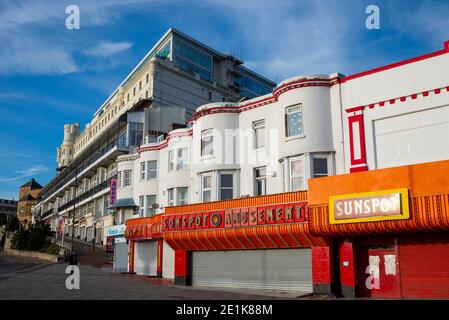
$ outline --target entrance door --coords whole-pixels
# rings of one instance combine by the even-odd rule
[[[375,298],[401,298],[401,293],[400,284],[399,271],[396,253],[394,248],[369,248],[361,256],[363,260],[361,265],[363,269],[364,277],[362,278],[367,280],[361,282],[363,289],[363,295]]]

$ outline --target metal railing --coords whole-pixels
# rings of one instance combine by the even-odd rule
[[[110,187],[110,183],[112,179],[116,177],[117,176],[112,176],[112,177],[104,181],[92,188],[80,195],[74,199],[71,200],[58,208],[59,212],[71,207],[75,204],[84,200],[91,196],[92,196],[101,191],[102,191],[107,188]]]

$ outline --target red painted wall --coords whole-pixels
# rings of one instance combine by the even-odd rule
[[[189,255],[187,250],[178,249],[176,250],[175,251],[175,277],[186,277],[188,276],[190,272],[189,263]]]
[[[329,284],[333,283],[333,268],[332,247],[312,247],[312,279],[314,285]]]
[[[354,254],[355,250],[353,243],[348,241],[343,241],[340,245],[339,250],[340,260],[339,258],[340,268],[340,277],[341,285],[355,289],[356,281],[356,271]],[[348,266],[344,266],[344,262],[348,262]]]

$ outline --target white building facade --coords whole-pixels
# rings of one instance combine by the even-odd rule
[[[449,132],[449,41],[442,50],[422,56],[346,77],[340,74],[296,76],[279,83],[272,93],[241,102],[218,102],[199,106],[185,128],[174,130],[163,136],[156,142],[142,144],[134,155],[126,155],[117,157],[118,185],[118,202],[123,201],[124,206],[118,208],[121,223],[132,218],[144,218],[163,213],[169,207],[308,190],[308,179],[398,166],[449,159],[449,148],[446,137]],[[147,274],[156,267],[157,241],[147,241],[147,246],[136,240],[135,254],[136,258],[143,252],[152,252],[153,258],[146,257],[134,259],[136,273]],[[203,257],[202,263],[213,269],[214,253],[195,251],[193,257]],[[165,249],[163,256],[173,262],[175,252]],[[147,270],[144,263],[151,261],[153,266]],[[311,270],[311,260],[304,264]],[[161,263],[172,270],[170,263]],[[235,251],[237,256],[245,253]]]
[[[183,127],[199,105],[216,101],[237,101],[243,98],[249,98],[271,91],[275,84],[243,66],[243,62],[231,56],[219,52],[195,40],[175,29],[169,29],[95,113],[92,120],[81,131],[79,124],[65,125],[64,130],[64,140],[57,153],[58,173],[42,190],[41,201],[36,207],[36,211],[45,219],[51,222],[55,231],[62,217],[66,235],[71,237],[72,231],[78,239],[105,245],[106,240],[105,229],[117,223],[114,218],[115,212],[110,203],[110,195],[111,181],[117,178],[116,158],[120,155],[133,153],[135,148],[146,142],[155,141],[159,135],[179,127]]]

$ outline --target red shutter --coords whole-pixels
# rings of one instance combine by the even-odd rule
[[[403,237],[399,237],[399,260],[402,295],[405,298],[449,298],[449,234],[427,234],[425,235],[411,235]]]

